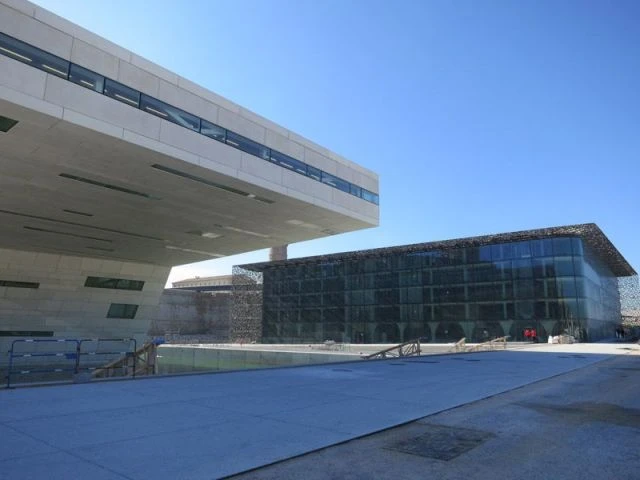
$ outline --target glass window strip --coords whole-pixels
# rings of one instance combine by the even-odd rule
[[[322,172],[321,170],[316,168],[309,165],[307,165],[307,176],[311,177],[317,181],[321,182],[322,176]]]
[[[94,72],[74,64],[70,64],[69,79],[72,82],[95,91],[102,94],[104,90],[104,77]]]
[[[4,34],[0,32],[0,53],[21,62],[62,78],[68,78],[69,66],[69,62],[55,55],[46,52],[38,48]]]
[[[200,131],[200,118],[147,95],[141,94],[140,108],[159,117],[183,127],[198,132]]]
[[[36,282],[13,281],[7,280],[0,280],[0,287],[23,288],[28,288],[35,289],[39,288],[40,283]]]
[[[123,103],[139,108],[140,106],[140,92],[137,91],[131,88],[105,77],[103,93],[108,96]]]
[[[227,131],[223,128],[216,125],[201,118],[201,128],[200,133],[208,137],[219,141],[226,144],[226,137]]]
[[[231,145],[238,149],[267,161],[270,157],[270,149],[254,141],[230,131],[227,130],[226,143]]]
[[[272,162],[290,170],[292,170],[298,173],[307,176],[307,165],[303,162],[281,153],[273,150],[272,149],[270,157]]]
[[[350,184],[346,181],[335,176],[322,171],[322,182],[347,193],[350,193]]]
[[[311,166],[301,161],[272,150],[263,145],[154,98],[140,93],[136,90],[44,51],[0,32],[0,54],[4,55],[103,94],[121,102],[140,109],[188,129],[195,131],[262,159],[272,162],[369,202],[378,205],[380,200],[378,195],[345,180]]]
[[[135,318],[138,309],[138,305],[132,304],[127,304],[111,303],[109,309],[107,313],[107,318],[116,318],[131,319]]]
[[[133,280],[116,278],[88,276],[85,282],[85,287],[125,290],[140,291],[143,289],[145,282],[140,280]]]

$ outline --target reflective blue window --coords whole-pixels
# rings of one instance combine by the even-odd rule
[[[553,240],[554,256],[572,255],[572,251],[571,238],[554,238]]]
[[[226,143],[239,149],[245,152],[263,159],[267,161],[270,157],[268,148],[254,141],[230,131],[227,131]]]
[[[273,162],[288,169],[293,170],[301,174],[306,175],[307,173],[307,165],[300,161],[276,151],[271,150],[271,154],[270,157]]]
[[[526,241],[522,241],[524,242],[519,242],[513,243],[513,258],[526,258],[531,257],[531,253],[530,242]]]
[[[532,254],[534,257],[553,256],[553,244],[552,239],[541,239],[539,240],[532,240],[531,243]]]
[[[332,175],[322,171],[322,182],[345,192],[350,193],[350,186],[348,182],[344,180]]]
[[[502,251],[502,259],[511,259],[515,257],[515,245],[511,243],[505,243],[507,244],[498,245],[498,247],[500,247]]]
[[[139,107],[140,101],[140,93],[133,89],[112,80],[105,78],[104,94],[117,100],[132,106]]]
[[[186,128],[196,131],[200,131],[200,119],[197,117],[172,106],[153,98],[143,94],[141,98],[140,108],[152,114],[179,125]]]
[[[322,172],[318,169],[309,165],[307,165],[307,175],[312,178],[318,181],[321,181],[322,176]]]
[[[350,184],[350,191],[351,195],[353,195],[357,197],[361,197],[362,195],[362,189],[356,185],[352,184]]]
[[[573,238],[572,240],[572,244],[573,254],[576,255],[584,255],[584,252],[582,240],[579,238]]]
[[[482,246],[480,247],[479,248],[479,258],[481,262],[489,262],[492,260],[491,253],[491,247],[489,246]]]
[[[224,143],[226,139],[226,131],[225,129],[205,120],[201,120],[201,128],[200,132],[204,135],[219,141]]]
[[[379,204],[379,199],[378,195],[365,189],[362,189],[362,198],[367,201],[371,203],[373,203],[377,205]]]
[[[77,84],[95,91],[99,93],[103,93],[104,85],[104,77],[96,73],[71,63],[69,75],[69,80]]]
[[[567,258],[565,257],[556,257],[554,262],[555,270],[555,276],[573,276],[574,274],[573,260],[572,257]]]
[[[514,260],[512,264],[512,268],[513,278],[528,278],[533,277],[532,264],[530,259],[520,259],[518,260]]]
[[[68,78],[69,62],[61,58],[43,51],[4,34],[0,33],[0,52],[16,60],[27,64],[51,74],[64,78]]]

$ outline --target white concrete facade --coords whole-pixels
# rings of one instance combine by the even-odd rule
[[[0,281],[39,281],[38,289],[1,288],[0,300],[0,330],[55,329],[55,336],[111,334],[141,336],[147,327],[171,266],[376,226],[380,211],[375,204],[242,151],[16,59],[6,52],[0,52],[0,116],[19,122],[6,133],[0,132]],[[0,32],[134,89],[377,194],[378,175],[151,62],[25,0],[0,0]],[[83,285],[88,275],[146,281],[142,292],[88,289]],[[135,319],[112,322],[104,317],[110,303],[135,303],[140,306]]]

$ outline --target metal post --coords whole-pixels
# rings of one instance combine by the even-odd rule
[[[133,340],[134,344],[133,353],[133,377],[134,379],[136,375],[137,357],[137,342],[135,338],[131,338],[130,341]]]
[[[17,340],[16,340],[12,342],[11,347],[9,354],[9,362],[7,376],[7,388],[10,388],[10,381],[13,364],[13,360],[14,346],[16,341],[19,341]]]

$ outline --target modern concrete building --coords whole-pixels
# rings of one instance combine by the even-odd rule
[[[183,264],[375,226],[378,222],[378,175],[198,85],[25,0],[0,0],[0,271],[0,351],[6,352],[11,339],[29,337],[145,337],[171,267]]]
[[[446,342],[457,341],[463,337],[476,342],[509,335],[512,340],[524,340],[525,329],[535,329],[539,340],[568,331],[586,341],[613,337],[615,328],[621,321],[621,305],[618,278],[635,276],[636,272],[595,224],[584,224],[320,256],[234,267],[238,285],[246,284],[245,295],[252,308],[238,309],[232,323],[239,326],[244,334],[267,343],[317,342],[326,340],[369,343],[401,342],[421,338],[425,341]]]
[[[219,276],[200,277],[198,276],[174,282],[172,284],[173,289],[181,289],[198,291],[203,292],[230,292],[233,287],[232,283],[233,279],[233,275],[217,275]]]

